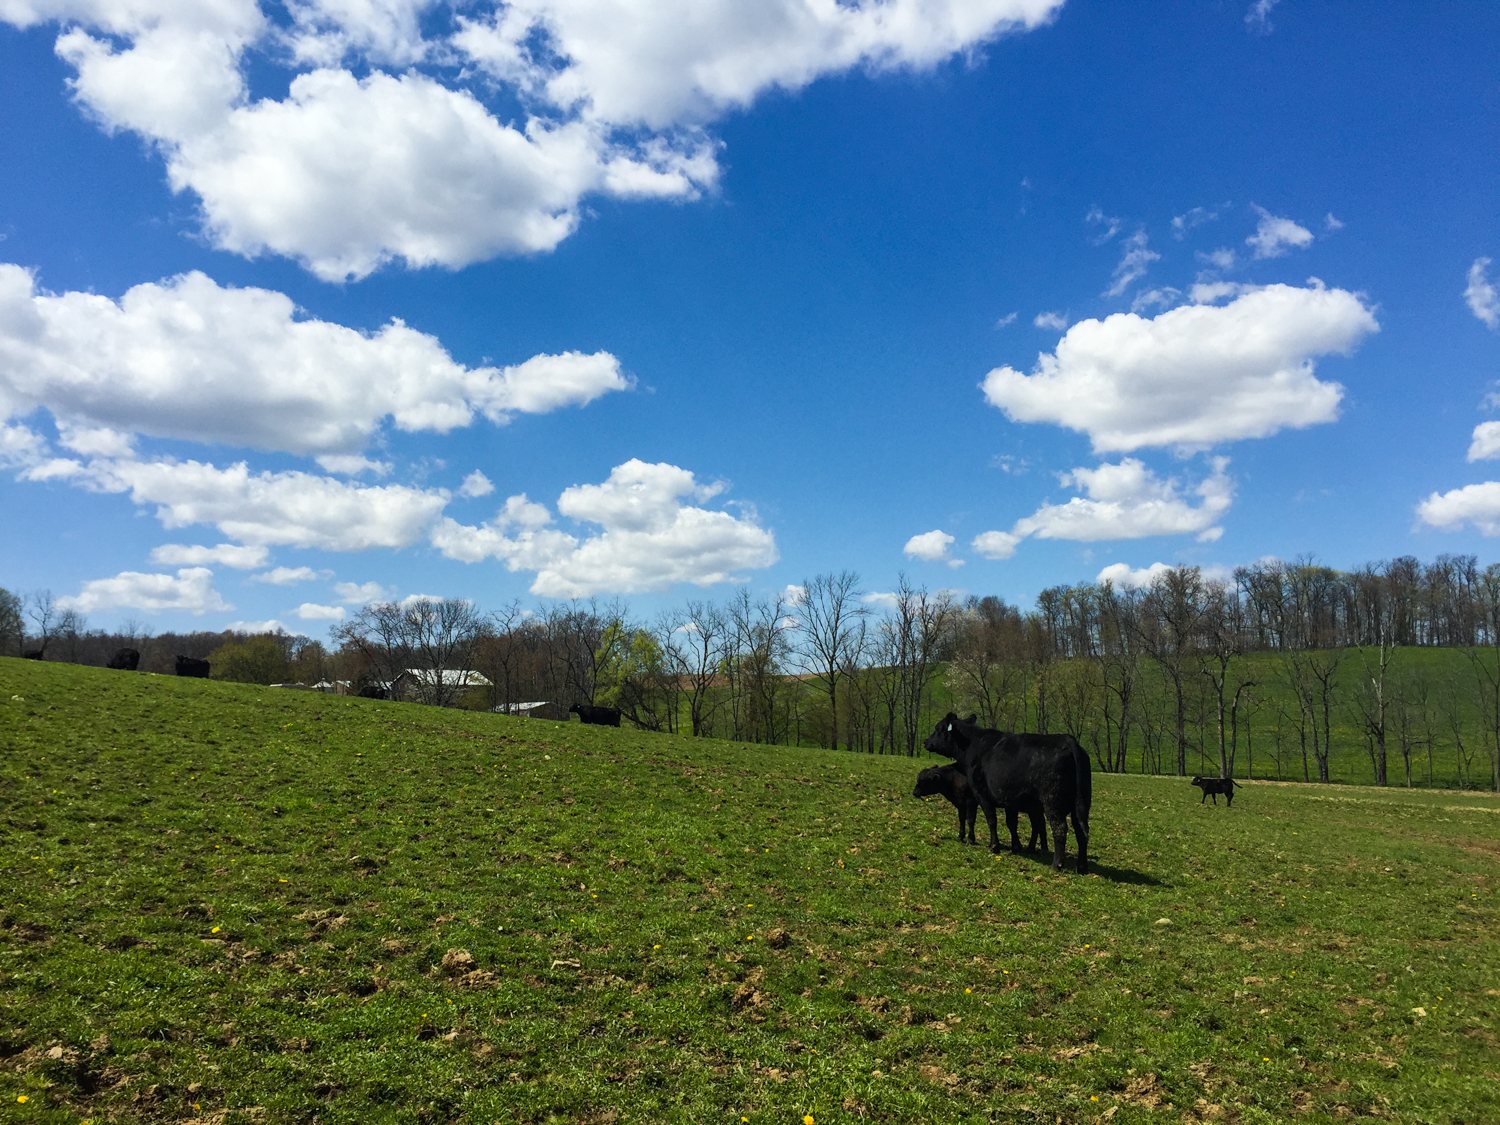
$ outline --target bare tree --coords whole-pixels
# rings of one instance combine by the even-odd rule
[[[669,666],[682,683],[686,692],[692,735],[707,736],[720,703],[715,688],[721,683],[730,626],[723,611],[709,602],[689,601],[682,612],[673,617],[663,639],[664,654]]]
[[[19,656],[22,652],[25,633],[23,614],[23,601],[21,597],[0,587],[0,652]]]
[[[1176,768],[1178,776],[1186,776],[1188,699],[1186,690],[1189,662],[1195,652],[1203,610],[1203,584],[1199,567],[1175,567],[1160,574],[1152,581],[1142,604],[1138,635],[1143,649],[1158,666],[1171,685],[1175,707]]]
[[[801,599],[795,608],[802,642],[798,654],[803,666],[827,698],[830,715],[830,747],[837,750],[839,737],[838,712],[838,690],[850,664],[851,649],[859,638],[868,610],[860,601],[859,576],[846,570],[835,574],[818,575],[804,583]]]
[[[466,599],[411,598],[401,603],[372,603],[334,633],[339,640],[361,652],[369,666],[378,670],[385,684],[392,685],[403,672],[414,671],[413,687],[421,702],[447,707],[472,686],[457,673],[471,668],[474,645],[484,621],[481,613]]]
[[[1479,693],[1480,711],[1484,719],[1491,770],[1491,788],[1500,792],[1500,564],[1491,564],[1477,579],[1475,585],[1480,623],[1480,633],[1486,641],[1485,645],[1470,644],[1466,649]]]
[[[1215,581],[1205,586],[1205,603],[1201,618],[1204,643],[1199,665],[1214,689],[1217,719],[1218,764],[1221,778],[1232,777],[1233,759],[1238,737],[1238,717],[1242,696],[1258,682],[1245,677],[1241,658],[1245,647],[1245,623],[1237,587]]]

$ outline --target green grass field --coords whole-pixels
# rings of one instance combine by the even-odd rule
[[[1500,801],[1474,794],[1250,783],[1231,809],[1204,805],[1182,780],[1095,774],[1093,876],[1055,875],[1039,860],[960,847],[951,808],[910,797],[917,761],[670,737],[0,658],[0,1120],[32,1122],[578,1122],[1315,1121],[1492,1122],[1500,1119]]]

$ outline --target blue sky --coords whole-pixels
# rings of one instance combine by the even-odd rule
[[[1270,554],[1348,566],[1401,554],[1475,553],[1489,563],[1500,528],[1500,410],[1487,403],[1500,375],[1497,107],[1500,13],[1493,5],[1166,3],[1149,6],[1040,0],[713,3],[539,0],[493,5],[17,0],[0,13],[0,421],[0,585],[66,596],[99,627],[134,618],[159,631],[271,621],[318,636],[367,597],[442,594],[498,602],[623,593],[644,611],[688,597],[780,588],[822,570],[853,567],[879,592],[904,570],[919,582],[1028,602],[1042,586],[1109,576],[1128,582],[1157,562],[1229,567]]]

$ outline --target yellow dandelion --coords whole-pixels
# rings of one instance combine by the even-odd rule
[[[221,927],[217,926],[212,928],[211,933],[215,933],[215,934],[220,932]]]
[[[804,1116],[803,1121],[803,1125],[815,1125],[814,1117],[810,1114]]]
[[[972,988],[966,988],[966,994],[971,994],[972,992]]]
[[[655,944],[654,946],[653,944],[653,949],[659,949],[661,948],[660,944]]]
[[[1097,1096],[1090,1096],[1090,1100],[1095,1102],[1099,1101]]]
[[[19,1095],[17,1098],[17,1102],[21,1104],[25,1104],[29,1101],[29,1097],[26,1095]]]

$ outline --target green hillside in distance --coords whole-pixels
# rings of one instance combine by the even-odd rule
[[[1184,780],[1094,772],[1093,875],[1052,874],[1044,859],[959,846],[951,807],[910,796],[919,760],[687,738],[0,658],[0,1100],[6,1120],[44,1122],[543,1122],[1352,1121],[1474,1122],[1500,1120],[1500,801],[1485,794],[1246,782],[1232,809],[1203,804]]]

